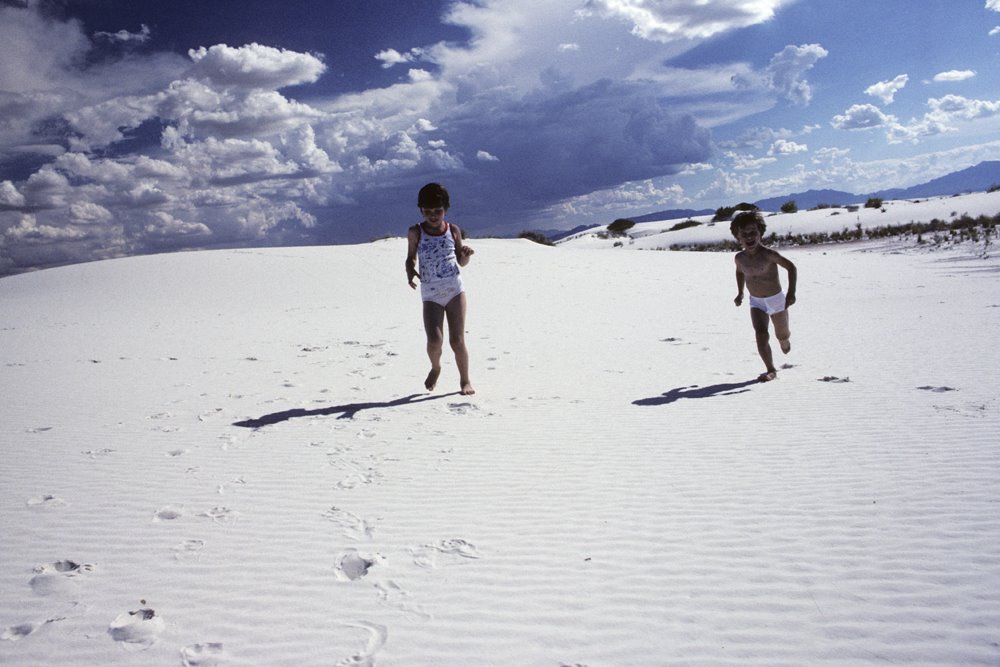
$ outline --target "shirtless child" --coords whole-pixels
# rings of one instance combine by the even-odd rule
[[[769,318],[772,323],[782,351],[786,355],[790,350],[790,334],[787,308],[796,302],[797,271],[795,265],[783,256],[761,244],[766,227],[761,215],[754,211],[746,211],[735,216],[730,227],[733,236],[739,241],[743,248],[735,257],[738,293],[734,301],[736,307],[742,304],[745,285],[750,294],[751,318],[755,333],[758,352],[766,367],[766,371],[757,378],[763,383],[777,378],[777,371],[774,365],[769,340]],[[784,293],[779,279],[778,265],[786,270],[788,278],[788,291]]]

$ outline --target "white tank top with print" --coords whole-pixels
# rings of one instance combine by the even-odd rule
[[[455,243],[449,224],[445,222],[445,233],[440,235],[429,235],[421,228],[421,234],[418,246],[419,271],[422,282],[431,282],[448,279],[459,274],[459,267],[455,252]]]

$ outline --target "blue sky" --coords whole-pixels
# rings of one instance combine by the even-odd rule
[[[671,208],[710,208],[815,188],[832,188],[859,193],[919,183],[985,160],[1000,160],[1000,0],[659,0],[296,1],[0,0],[0,274],[67,262],[189,248],[363,241],[404,231],[416,218],[415,193],[425,181],[443,181],[453,193],[452,218],[474,235],[572,227]]]

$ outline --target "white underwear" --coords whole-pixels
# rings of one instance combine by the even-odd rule
[[[786,297],[783,291],[768,297],[757,297],[750,295],[749,299],[750,307],[760,309],[769,315],[773,315],[782,312],[785,308]]]
[[[464,291],[462,281],[460,275],[456,275],[445,279],[429,282],[420,282],[422,300],[432,302],[444,307],[453,299]]]

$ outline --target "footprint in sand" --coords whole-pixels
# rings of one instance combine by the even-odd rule
[[[239,516],[239,512],[235,510],[226,507],[218,506],[200,513],[199,516],[211,518],[213,522],[227,525],[237,523]]]
[[[477,405],[467,402],[462,402],[460,403],[449,403],[447,407],[454,414],[463,415],[480,410]]]
[[[328,453],[328,461],[331,466],[343,469],[349,474],[334,485],[339,489],[351,489],[359,486],[379,483],[384,477],[377,467],[383,462],[378,456],[370,455],[367,461],[342,460]]]
[[[452,562],[463,558],[468,559],[479,559],[480,555],[477,548],[473,544],[458,538],[441,540],[435,543],[414,547],[409,550],[416,565],[426,568],[436,568],[441,555],[451,557]]]
[[[61,617],[59,618],[51,618],[36,622],[28,622],[10,626],[4,629],[0,634],[0,640],[15,642],[20,640],[36,632],[48,624],[65,619]]]
[[[201,557],[201,553],[205,546],[204,540],[198,539],[188,539],[176,545],[172,548],[175,560],[182,561],[196,560]]]
[[[182,663],[183,667],[214,667],[221,664],[225,658],[224,648],[222,643],[211,642],[195,644],[184,647],[181,651]]]
[[[364,633],[362,640],[364,644],[363,648],[349,657],[337,661],[334,667],[373,667],[375,663],[375,655],[386,643],[388,633],[385,626],[364,621],[360,621],[355,623],[345,624],[345,627],[359,629]]]
[[[374,526],[366,520],[352,513],[334,506],[324,512],[323,516],[327,519],[337,524],[348,538],[359,541],[372,539],[374,532]]]
[[[833,383],[849,383],[851,378],[847,377],[841,378],[836,376],[824,376],[818,380],[822,382]]]
[[[243,475],[238,477],[234,478],[227,483],[219,484],[217,487],[217,493],[220,495],[224,494],[226,489],[227,485],[245,486],[247,483]]]
[[[334,573],[338,580],[343,582],[354,581],[366,576],[372,567],[383,560],[381,556],[377,554],[373,555],[363,555],[352,549],[343,552],[337,560],[337,564],[334,569]]]
[[[161,508],[154,513],[153,518],[153,522],[161,522],[177,520],[182,517],[184,508],[183,505],[168,505]]]
[[[73,592],[77,584],[74,578],[93,571],[94,566],[90,564],[81,564],[68,559],[45,564],[34,568],[35,575],[30,579],[29,584],[34,592],[39,595],[46,596],[56,594],[64,594]]]
[[[145,608],[134,611],[126,612],[121,614],[113,620],[108,629],[108,634],[116,641],[120,642],[125,646],[141,650],[147,649],[157,641],[165,626],[163,619],[155,614],[154,609]]]
[[[428,620],[432,617],[419,606],[409,601],[409,594],[392,581],[386,580],[388,581],[375,583],[375,588],[377,592],[377,601],[384,606],[395,609],[420,620]]]
[[[40,509],[46,509],[63,507],[67,505],[65,501],[57,496],[53,495],[47,494],[27,499],[26,504],[29,508]]]
[[[374,469],[352,473],[335,484],[337,488],[346,490],[355,488],[359,486],[369,485],[375,483],[383,478],[383,475]]]
[[[921,386],[916,389],[927,391],[930,391],[936,393],[942,393],[954,391],[957,391],[957,389],[952,387],[946,386]]]
[[[219,415],[223,410],[223,408],[215,408],[215,409],[202,413],[198,415],[198,421],[207,421],[213,417]]]
[[[99,450],[88,450],[81,453],[86,455],[92,459],[109,455],[115,451],[114,449],[106,448]]]

